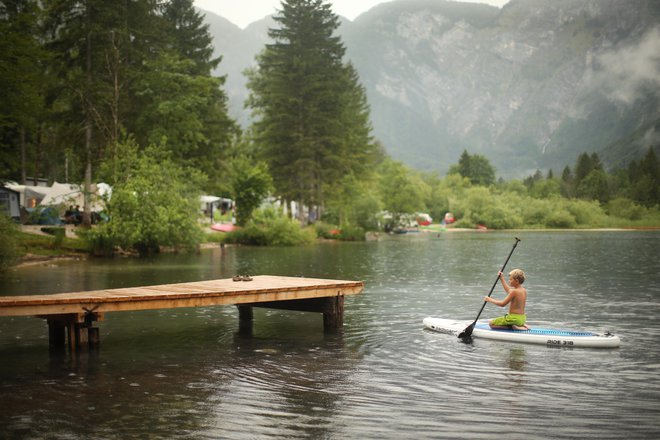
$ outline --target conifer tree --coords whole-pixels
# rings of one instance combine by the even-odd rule
[[[132,128],[141,144],[164,144],[172,153],[172,157],[179,162],[203,171],[210,178],[207,190],[213,191],[218,188],[219,176],[229,143],[236,130],[236,124],[228,117],[226,93],[222,90],[225,77],[211,77],[211,71],[220,63],[220,58],[212,58],[213,51],[212,38],[202,16],[195,10],[191,0],[172,0],[163,6],[163,14],[159,30],[164,43],[158,57],[146,61],[147,68],[136,82],[136,90],[142,104],[141,111],[135,120]]]
[[[369,164],[373,143],[370,136],[369,115],[364,89],[360,85],[354,68],[343,62],[345,47],[334,33],[339,25],[338,18],[322,0],[284,0],[282,10],[274,18],[278,26],[268,31],[273,40],[258,57],[258,67],[248,73],[251,95],[247,103],[253,110],[255,139],[264,158],[268,163],[278,195],[287,201],[297,201],[309,207],[316,207],[320,216],[329,191],[341,183],[342,177],[352,172],[360,173]]]
[[[211,70],[217,67],[222,58],[213,58],[213,39],[209,31],[209,25],[204,23],[204,17],[194,9],[193,0],[170,0],[164,7],[163,16],[165,20],[164,33],[165,37],[169,39],[171,47],[183,58],[194,61],[190,73],[196,75],[210,75]]]
[[[13,0],[0,2],[0,64],[0,101],[2,105],[0,109],[0,169],[4,170],[3,177],[26,183],[28,162],[32,162],[30,173],[34,177],[40,165],[35,159],[38,139],[39,119],[43,114],[45,89],[44,64],[46,54],[41,45],[38,29],[39,11],[37,0]]]

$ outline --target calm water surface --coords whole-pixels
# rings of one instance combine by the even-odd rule
[[[622,338],[622,347],[611,350],[557,348],[480,340],[464,345],[457,338],[424,330],[421,321],[427,315],[474,319],[513,243],[512,233],[459,233],[408,235],[378,242],[325,244],[301,248],[233,248],[208,250],[197,256],[164,255],[152,260],[119,259],[70,262],[16,269],[0,279],[0,295],[38,294],[225,278],[241,273],[365,280],[366,288],[362,295],[347,297],[343,333],[323,334],[321,315],[256,309],[252,335],[238,332],[238,313],[234,306],[209,308],[110,313],[101,324],[101,349],[75,356],[49,354],[46,323],[34,318],[0,318],[0,438],[40,439],[217,438],[308,438],[613,439],[660,439],[660,273],[658,232],[525,232],[507,268],[520,267],[527,271],[528,315],[531,325],[614,332]],[[481,317],[498,315],[501,309],[489,304]],[[493,296],[503,297],[499,286]]]

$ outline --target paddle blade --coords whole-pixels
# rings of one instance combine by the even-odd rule
[[[465,330],[458,335],[458,338],[462,339],[465,342],[471,340],[472,335],[475,325],[474,321],[473,323],[468,326]]]

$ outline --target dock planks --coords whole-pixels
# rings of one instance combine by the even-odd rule
[[[98,344],[98,329],[92,327],[93,322],[103,320],[105,313],[112,312],[189,307],[201,307],[223,305],[238,305],[241,320],[252,320],[251,307],[268,307],[291,310],[301,310],[324,313],[324,329],[337,328],[343,325],[343,300],[345,295],[359,294],[364,288],[364,282],[338,280],[261,275],[252,277],[252,281],[234,281],[230,279],[222,279],[194,282],[42,295],[0,296],[0,316],[35,316],[48,320],[51,345],[63,345],[63,331],[67,335],[70,349],[92,340]],[[83,332],[89,328],[90,338]]]
[[[70,313],[84,313],[87,309],[99,312],[108,312],[153,309],[241,304],[325,297],[356,294],[361,292],[364,286],[361,281],[348,281],[291,277],[269,276],[254,276],[252,281],[234,281],[230,279],[223,279],[195,282],[65,293],[42,295],[10,296],[0,297],[0,316],[31,316]]]

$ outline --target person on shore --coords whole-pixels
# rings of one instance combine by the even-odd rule
[[[526,317],[525,310],[527,295],[527,291],[522,285],[525,280],[525,273],[520,269],[514,269],[509,274],[509,282],[507,283],[504,278],[503,273],[500,271],[498,275],[504,290],[507,294],[503,300],[496,300],[488,296],[484,298],[484,300],[500,307],[509,306],[509,313],[505,315],[493,319],[489,321],[490,327],[494,329],[530,330],[526,323]]]

